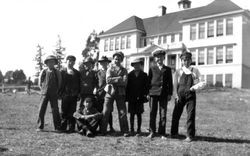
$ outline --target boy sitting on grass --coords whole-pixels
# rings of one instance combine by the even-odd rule
[[[73,116],[76,118],[77,126],[80,134],[89,137],[93,137],[96,133],[96,131],[98,127],[100,121],[102,117],[102,114],[96,110],[93,106],[93,102],[91,97],[86,97],[83,103],[84,107],[80,107],[78,111],[75,112]]]

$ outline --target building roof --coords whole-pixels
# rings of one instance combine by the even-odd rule
[[[145,31],[143,21],[142,19],[136,16],[132,16],[129,18],[117,25],[105,32],[102,34],[108,34],[113,33],[126,31],[130,30],[134,30],[134,29],[143,31],[144,33]]]
[[[177,32],[182,30],[182,26],[179,22],[179,21],[184,20],[207,16],[214,15],[222,13],[231,12],[239,10],[243,10],[237,5],[229,0],[214,0],[213,2],[205,6],[196,8],[188,9],[176,12],[165,14],[167,15],[160,16],[156,16],[148,18],[142,19],[136,16],[133,16],[129,18],[117,25],[105,32],[104,33],[103,35],[112,34],[114,33],[127,31],[136,29],[145,32],[147,36],[151,36],[155,35],[162,34]]]

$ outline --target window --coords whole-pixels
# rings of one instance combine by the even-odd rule
[[[232,87],[232,74],[225,74],[225,87],[233,88]]]
[[[199,26],[199,39],[204,39],[205,37],[205,23],[200,23]]]
[[[163,37],[163,42],[164,44],[167,43],[167,36],[165,34]]]
[[[216,54],[216,64],[222,64],[223,62],[223,47],[217,47]]]
[[[196,50],[194,49],[192,50],[190,50],[190,51],[192,55],[192,61],[191,65],[196,65]]]
[[[181,42],[182,41],[182,37],[183,37],[181,32],[180,34],[179,32],[179,41]]]
[[[226,46],[226,63],[232,63],[233,61],[233,46]]]
[[[233,19],[226,19],[226,35],[232,35],[233,33]]]
[[[213,75],[207,75],[207,84],[209,87],[213,86]]]
[[[159,36],[158,39],[158,45],[160,45],[162,41],[161,38],[162,40],[162,36]]]
[[[111,38],[110,41],[110,45],[109,50],[112,51],[114,50],[114,38]]]
[[[172,34],[171,37],[171,43],[175,42],[175,34]]]
[[[207,51],[207,64],[213,64],[214,58],[213,60],[214,52],[214,48],[208,48]]]
[[[121,49],[125,49],[125,36],[122,36],[121,39]]]
[[[222,36],[223,34],[223,20],[217,20],[217,36]]]
[[[198,54],[198,65],[204,65],[204,49],[199,49]]]
[[[221,74],[217,74],[216,77],[216,81],[215,86],[218,87],[222,87],[223,85],[222,81],[223,79],[223,75]]]
[[[115,39],[115,50],[119,50],[119,45],[120,41],[119,43],[120,39],[121,38],[117,37]]]
[[[193,23],[190,27],[190,40],[195,40],[196,38],[196,25],[194,24]]]
[[[207,36],[210,37],[214,37],[214,21],[210,21],[209,23],[208,21],[208,25]]]
[[[104,51],[108,51],[108,39],[105,39],[104,44]]]
[[[129,34],[127,37],[126,48],[129,49],[131,48],[131,36]]]

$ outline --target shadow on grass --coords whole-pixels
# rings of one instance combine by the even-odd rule
[[[197,141],[203,141],[212,142],[227,143],[234,143],[241,144],[245,143],[250,144],[250,140],[242,139],[236,139],[220,138],[215,137],[201,136],[196,136],[195,139]]]
[[[20,130],[20,128],[14,127],[0,127],[0,129],[11,130]]]
[[[0,147],[0,153],[3,152],[8,151],[8,148],[2,147]]]

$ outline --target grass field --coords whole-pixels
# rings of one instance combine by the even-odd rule
[[[197,140],[190,143],[183,142],[184,137],[180,139],[169,139],[164,140],[159,137],[151,139],[146,138],[149,121],[149,111],[148,104],[145,104],[145,111],[143,115],[143,122],[142,126],[143,136],[137,137],[133,136],[126,138],[119,135],[107,136],[100,136],[93,138],[83,137],[76,133],[71,134],[53,133],[52,114],[48,106],[45,122],[46,122],[45,128],[46,132],[35,132],[39,100],[39,95],[28,95],[20,93],[16,95],[6,95],[0,94],[0,155],[33,155],[37,156],[42,155],[77,155],[84,155],[88,156],[93,155],[136,155],[140,156],[151,155],[181,155],[185,156],[194,155],[219,155],[226,156],[245,155],[250,156],[250,90],[244,90],[228,89],[226,90],[217,90],[198,93],[197,99],[196,120]],[[171,123],[173,104],[173,100],[168,104],[167,119],[167,133],[169,134]],[[185,135],[185,129],[186,113],[184,110],[180,123],[180,134]],[[114,128],[119,132],[119,127],[117,119],[117,112],[114,110]]]

